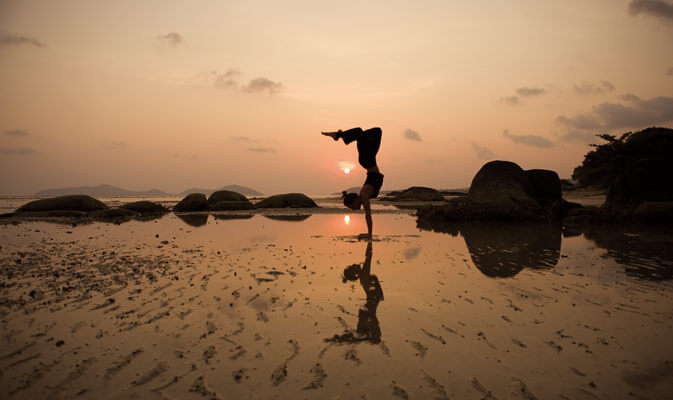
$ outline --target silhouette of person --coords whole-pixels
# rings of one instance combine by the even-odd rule
[[[375,275],[371,275],[372,243],[370,240],[367,245],[364,263],[360,266],[359,264],[354,264],[345,268],[344,271],[343,282],[360,280],[359,281],[366,295],[366,301],[363,307],[360,308],[358,315],[358,322],[356,331],[357,336],[351,332],[347,332],[342,335],[336,335],[332,338],[325,341],[344,343],[342,342],[355,343],[366,341],[376,344],[381,343],[381,331],[379,322],[376,316],[376,312],[379,302],[383,300],[383,293],[378,279]]]
[[[367,223],[368,233],[359,235],[362,238],[372,238],[373,223],[371,215],[370,200],[377,197],[382,186],[384,176],[380,171],[376,162],[376,156],[380,146],[382,134],[382,129],[375,127],[364,131],[358,127],[346,131],[326,132],[322,132],[323,135],[328,136],[337,141],[341,138],[347,145],[354,141],[357,141],[358,156],[358,160],[361,166],[367,170],[367,177],[360,191],[359,195],[352,193],[342,192],[343,201],[345,206],[354,210],[358,210],[363,206],[365,211],[365,218]]]

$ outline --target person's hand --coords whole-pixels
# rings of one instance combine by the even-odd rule
[[[358,235],[358,240],[371,240],[372,236],[371,234],[367,233],[362,233]]]

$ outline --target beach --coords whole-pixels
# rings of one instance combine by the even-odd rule
[[[526,398],[667,398],[673,391],[673,350],[668,343],[673,332],[672,237],[666,232],[626,228],[621,232],[597,228],[592,232],[572,233],[555,224],[533,225],[462,224],[429,230],[417,228],[414,211],[380,206],[375,211],[373,241],[359,241],[356,235],[366,230],[362,214],[336,209],[328,201],[320,211],[295,210],[263,215],[259,213],[169,214],[159,219],[116,224],[97,222],[78,224],[31,222],[0,225],[1,321],[0,385],[7,398],[368,398]],[[346,270],[355,263],[359,276],[347,281]]]

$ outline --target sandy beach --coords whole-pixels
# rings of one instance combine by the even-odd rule
[[[622,234],[589,233],[565,238],[561,227],[461,225],[438,232],[416,228],[415,217],[402,210],[378,210],[373,242],[358,241],[356,235],[365,229],[362,215],[335,210],[311,215],[200,215],[201,226],[191,226],[173,213],[152,221],[133,221],[119,225],[98,222],[76,226],[43,222],[0,225],[1,321],[0,385],[7,399],[106,398],[405,398],[526,398],[637,398],[666,399],[673,391],[673,351],[669,344],[673,331],[672,238],[664,233],[632,231]],[[344,280],[345,269],[357,263],[358,279]]]

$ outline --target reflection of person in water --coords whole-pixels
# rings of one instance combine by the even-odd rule
[[[375,275],[371,275],[372,242],[368,242],[366,250],[365,261],[361,267],[359,264],[354,264],[344,269],[344,273],[343,282],[360,280],[359,281],[365,292],[366,297],[366,301],[364,305],[359,311],[358,315],[357,336],[351,332],[347,332],[341,336],[337,335],[326,341],[335,342],[342,342],[355,343],[367,341],[376,344],[381,343],[381,331],[378,320],[376,316],[376,310],[379,303],[383,298],[383,293],[378,279]]]
[[[362,187],[359,195],[351,193],[342,192],[344,205],[354,210],[358,210],[364,206],[366,220],[368,228],[368,233],[360,236],[371,238],[373,221],[371,217],[370,200],[377,197],[382,186],[384,176],[380,171],[376,162],[376,156],[380,146],[382,134],[382,130],[377,127],[363,131],[360,127],[345,131],[329,132],[322,132],[322,134],[328,136],[337,141],[341,138],[346,145],[356,140],[359,157],[358,160],[361,166],[367,170],[367,177]]]

